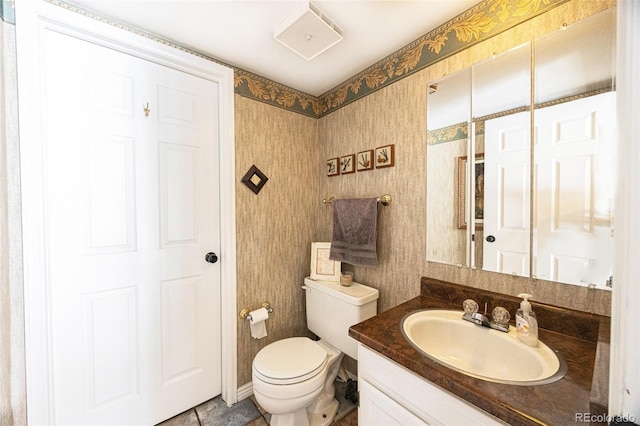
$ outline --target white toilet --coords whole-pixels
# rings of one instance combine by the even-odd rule
[[[305,337],[293,337],[274,342],[261,349],[254,359],[252,371],[253,391],[258,404],[271,415],[271,426],[304,426],[329,425],[333,420],[338,408],[338,402],[334,397],[335,392],[334,383],[344,353],[357,360],[357,342],[347,334],[349,327],[376,315],[377,309],[378,290],[355,282],[349,287],[343,287],[337,282],[315,281],[305,277],[303,288],[306,292],[307,328],[322,339],[317,342]]]

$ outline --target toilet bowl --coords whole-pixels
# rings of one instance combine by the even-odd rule
[[[254,396],[261,407],[272,415],[270,426],[327,426],[332,422],[337,412],[339,404],[335,397],[335,389],[334,385],[344,353],[357,360],[357,343],[347,335],[349,327],[375,315],[378,290],[356,283],[349,287],[341,287],[339,283],[316,281],[306,278],[304,287],[306,294],[307,327],[320,338],[317,342],[306,337],[291,337],[274,342],[261,349],[254,359],[252,367],[252,379]]]
[[[334,390],[333,386],[343,354],[323,341],[314,341],[306,337],[294,337],[275,342],[262,349],[254,360],[252,371],[253,388],[256,399],[261,407],[272,415],[270,425],[275,426],[284,426],[329,425],[334,418],[339,405],[334,399]]]

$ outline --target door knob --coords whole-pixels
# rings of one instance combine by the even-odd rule
[[[205,258],[206,262],[211,263],[215,263],[218,261],[218,257],[214,252],[210,252],[206,254]]]
[[[492,235],[490,235],[486,237],[486,241],[490,243],[491,243],[495,242],[496,238]]]

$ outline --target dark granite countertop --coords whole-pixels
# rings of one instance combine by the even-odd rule
[[[497,305],[507,307],[513,318],[519,305],[518,298],[426,278],[421,279],[421,295],[350,328],[349,334],[358,341],[444,389],[471,403],[507,423],[515,425],[532,425],[547,424],[552,425],[585,424],[581,419],[602,419],[606,425],[608,370],[609,318],[543,304],[531,303],[538,319],[540,340],[558,350],[568,363],[568,371],[564,378],[554,383],[535,386],[518,386],[495,383],[473,378],[442,365],[424,356],[410,345],[404,337],[399,325],[406,314],[423,309],[447,309],[462,310],[462,301],[468,298],[475,299],[482,307],[486,301],[490,310]]]

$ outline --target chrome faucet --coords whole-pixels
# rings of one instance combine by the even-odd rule
[[[509,327],[510,313],[503,307],[498,306],[492,310],[492,321],[490,321],[486,315],[487,309],[487,305],[485,302],[485,314],[478,312],[479,307],[477,302],[471,299],[468,299],[463,302],[464,313],[462,319],[469,321],[475,324],[504,332],[509,332]]]

